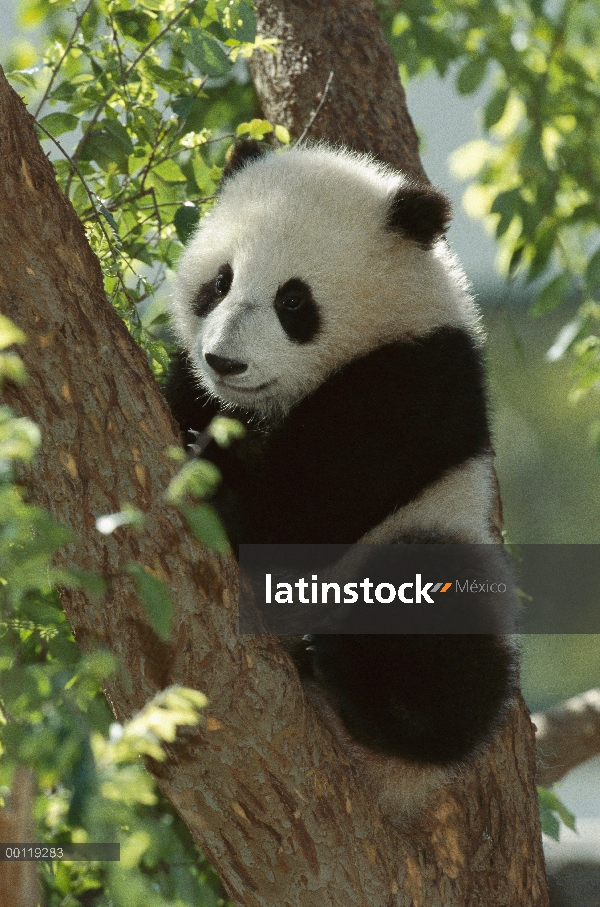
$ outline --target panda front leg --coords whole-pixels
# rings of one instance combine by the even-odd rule
[[[193,445],[197,436],[202,434],[215,416],[219,415],[222,409],[220,402],[206,393],[202,388],[198,379],[194,373],[187,355],[181,351],[172,359],[164,389],[164,394],[182,435],[185,446]]]

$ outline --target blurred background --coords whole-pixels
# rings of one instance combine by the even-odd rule
[[[495,242],[479,222],[467,216],[461,200],[466,184],[453,174],[449,161],[456,148],[480,136],[481,100],[488,92],[483,86],[477,94],[466,97],[456,93],[454,73],[442,80],[432,75],[410,82],[407,88],[408,107],[422,138],[424,167],[433,183],[446,191],[454,202],[454,218],[448,237],[468,276],[482,309],[488,340],[487,351],[495,446],[507,539],[515,543],[600,543],[600,459],[589,441],[589,427],[595,402],[588,398],[578,403],[570,402],[571,374],[568,360],[548,361],[546,356],[566,318],[563,310],[535,319],[527,311],[532,289],[502,280],[495,269]],[[577,834],[562,826],[559,843],[544,836],[553,907],[600,907],[600,756],[571,771],[556,787],[562,801],[576,817]],[[575,694],[600,685],[600,636],[578,635],[565,636],[540,635],[523,638],[523,692],[531,711],[541,710]]]

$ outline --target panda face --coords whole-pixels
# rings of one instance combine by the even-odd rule
[[[226,403],[265,414],[275,410],[285,411],[307,388],[306,375],[300,385],[290,379],[308,367],[319,375],[319,334],[322,324],[319,308],[308,282],[297,276],[280,280],[276,287],[273,281],[261,280],[264,290],[249,294],[249,287],[253,284],[252,270],[233,255],[235,267],[229,262],[222,264],[214,277],[201,285],[192,303],[192,311],[198,320],[194,348],[190,351],[203,385]],[[256,259],[256,251],[247,257],[253,263]]]
[[[283,415],[347,362],[398,338],[423,335],[441,324],[475,324],[476,315],[443,242],[429,241],[424,204],[411,191],[404,177],[363,157],[320,147],[267,155],[247,164],[224,183],[219,200],[185,250],[179,263],[172,309],[174,329],[202,387],[228,405],[266,416]],[[429,233],[437,240],[440,230]]]

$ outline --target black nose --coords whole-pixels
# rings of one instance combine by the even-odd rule
[[[212,369],[220,375],[234,375],[241,374],[247,370],[247,364],[232,359],[226,358],[210,353],[205,353],[205,360]]]

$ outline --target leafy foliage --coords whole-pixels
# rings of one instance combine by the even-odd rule
[[[248,0],[154,0],[132,5],[129,0],[54,0],[22,0],[21,16],[24,23],[44,27],[47,37],[41,63],[31,66],[31,52],[14,53],[9,78],[30,90],[42,142],[46,143],[60,183],[85,225],[92,246],[102,265],[107,293],[136,340],[142,344],[157,378],[165,375],[170,349],[161,331],[166,320],[156,295],[199,219],[210,208],[221,172],[222,158],[235,133],[235,121],[247,118],[240,130],[256,134],[257,124],[262,124],[262,135],[274,132],[273,125],[252,118],[255,102],[244,62],[256,46],[270,47],[270,42],[257,35],[254,13]],[[290,141],[284,129],[275,127],[276,138]]]
[[[539,0],[402,0],[379,0],[392,46],[407,78],[434,68],[442,77],[453,66],[458,92],[468,94],[479,90],[487,76],[492,87],[484,105],[482,126],[487,137],[463,147],[453,156],[456,170],[471,181],[464,198],[468,212],[487,221],[498,239],[500,269],[510,278],[520,275],[528,282],[541,282],[531,312],[536,317],[575,300],[579,310],[559,334],[548,355],[554,361],[569,352],[573,358],[574,400],[600,387],[600,249],[598,245],[600,218],[600,8],[595,0],[561,0],[553,5]],[[592,440],[600,440],[600,421],[592,429]]]
[[[85,655],[76,646],[56,593],[56,585],[83,585],[90,596],[102,596],[104,583],[94,577],[52,567],[53,554],[69,540],[69,534],[40,509],[28,503],[24,491],[15,482],[15,466],[31,462],[41,438],[37,426],[3,406],[0,415],[0,805],[10,790],[17,766],[28,766],[36,779],[35,817],[39,839],[49,844],[93,842],[120,842],[122,859],[117,863],[70,862],[41,863],[44,903],[51,907],[83,904],[105,907],[216,907],[224,903],[219,880],[190,838],[185,826],[158,792],[139,755],[160,761],[164,759],[163,744],[174,741],[178,728],[196,724],[207,699],[197,691],[172,687],[162,692],[128,723],[116,724],[100,686],[118,667],[108,651]],[[130,567],[157,632],[167,636],[170,610],[164,606],[165,589],[137,564]],[[0,316],[0,380],[26,381],[19,357],[6,347],[25,338],[8,320]],[[128,513],[129,522],[139,523],[139,515]]]

